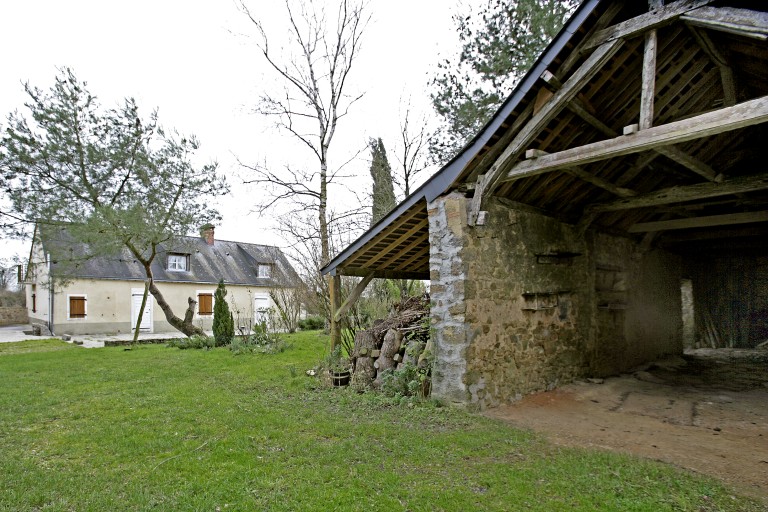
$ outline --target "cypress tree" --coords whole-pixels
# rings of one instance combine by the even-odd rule
[[[233,317],[229,309],[226,299],[227,290],[222,279],[219,283],[214,295],[214,305],[213,332],[216,346],[222,346],[231,343],[234,336],[234,324]]]
[[[387,158],[386,151],[381,138],[375,139],[371,138],[369,142],[372,157],[370,171],[373,180],[372,199],[372,211],[371,226],[379,221],[395,207],[397,203],[394,192],[391,168]]]

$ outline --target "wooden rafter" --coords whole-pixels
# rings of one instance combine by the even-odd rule
[[[718,67],[720,71],[724,97],[723,102],[725,106],[731,106],[736,104],[736,85],[735,76],[733,70],[729,65],[727,60],[709,37],[706,32],[690,25],[690,30],[699,45]]]
[[[540,110],[529,120],[496,160],[487,174],[478,178],[469,214],[469,224],[474,225],[486,189],[492,191],[499,182],[507,168],[537,135],[567,104],[621,47],[622,40],[614,40],[598,48],[592,54]]]
[[[720,183],[702,183],[686,186],[672,187],[631,198],[622,199],[609,203],[591,205],[587,208],[588,212],[598,213],[648,207],[719,197],[727,195],[740,194],[768,189],[768,173],[758,175],[734,178]]]
[[[721,181],[723,177],[705,163],[697,159],[674,147],[661,147],[653,150],[667,157],[694,172],[711,181]],[[620,134],[614,130],[592,114],[584,103],[578,98],[573,98],[567,108],[577,115],[583,120],[605,135],[612,137],[616,137]],[[545,71],[542,75],[542,79],[553,88],[558,88],[562,86],[551,72]],[[628,190],[622,187],[618,187],[624,192]],[[585,180],[584,175],[577,176]],[[626,197],[622,193],[618,193],[619,196]],[[607,190],[611,189],[597,185]],[[630,193],[628,195],[635,195]]]
[[[581,165],[671,145],[753,125],[768,121],[768,96],[766,96],[682,120],[640,131],[636,133],[565,150],[560,152],[546,155],[531,161],[523,161],[514,166],[502,180],[508,181]]]
[[[756,212],[747,212],[721,215],[691,218],[639,223],[635,224],[629,228],[628,233],[645,233],[671,230],[721,226],[743,224],[768,221],[768,211],[760,211]]]

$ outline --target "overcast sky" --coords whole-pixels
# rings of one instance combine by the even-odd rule
[[[140,0],[124,1],[84,0],[4,0],[0,5],[0,48],[4,57],[0,77],[0,126],[4,126],[8,112],[24,107],[23,81],[48,90],[60,66],[70,66],[106,107],[115,106],[123,97],[134,96],[145,114],[157,107],[161,125],[199,136],[202,159],[219,161],[221,171],[228,175],[235,194],[221,205],[225,216],[217,231],[217,238],[282,246],[282,240],[269,230],[271,219],[249,214],[257,191],[246,191],[236,176],[240,171],[235,159],[281,167],[300,152],[295,141],[277,134],[269,122],[251,112],[262,89],[275,80],[256,50],[254,28],[231,0]],[[339,136],[334,142],[337,160],[363,146],[369,137],[382,137],[388,150],[394,145],[399,124],[400,98],[410,96],[414,104],[429,111],[427,84],[440,58],[452,55],[459,44],[452,15],[482,0],[371,0],[368,5],[372,18],[364,37],[363,50],[352,73],[349,91],[366,93],[349,116],[340,123]],[[261,0],[248,3],[253,15],[276,21],[285,8],[281,0]],[[0,258],[29,251],[23,244],[3,241]],[[362,176],[368,173],[364,157],[351,168]],[[356,188],[366,188],[365,180],[353,182]]]

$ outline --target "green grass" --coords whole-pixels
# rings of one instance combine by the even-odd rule
[[[498,422],[428,402],[404,407],[380,396],[337,389],[315,388],[317,381],[303,374],[321,358],[327,340],[313,331],[292,336],[290,349],[280,354],[233,355],[228,349],[182,350],[146,345],[127,351],[122,348],[85,349],[50,340],[0,345],[0,510],[94,510],[397,510],[728,511],[762,511],[760,504],[735,496],[717,483],[661,464],[608,453],[552,447],[540,438]]]

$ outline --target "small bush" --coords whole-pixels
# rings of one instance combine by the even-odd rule
[[[303,330],[317,330],[325,328],[325,319],[320,316],[313,316],[299,321],[298,324],[299,328]]]
[[[405,397],[416,396],[420,398],[425,398],[429,395],[431,388],[431,383],[428,368],[421,368],[409,363],[407,363],[394,370],[390,369],[383,372],[381,380],[381,391],[386,395],[392,397]]]
[[[236,355],[253,353],[274,354],[283,352],[291,346],[280,338],[277,334],[268,332],[264,330],[257,329],[253,334],[246,336],[235,337],[229,346],[231,351]]]
[[[188,338],[183,338],[170,340],[167,344],[168,347],[183,349],[210,349],[215,346],[215,342],[214,338],[203,335],[195,335]]]

